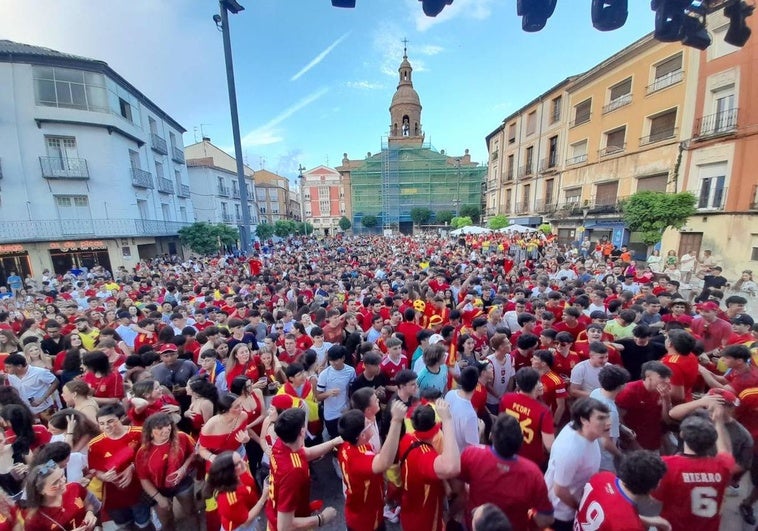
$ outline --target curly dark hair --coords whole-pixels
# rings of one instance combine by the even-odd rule
[[[217,455],[210,468],[206,481],[207,487],[210,491],[231,492],[235,491],[239,483],[238,477],[235,469],[234,456],[234,452],[227,451]]]

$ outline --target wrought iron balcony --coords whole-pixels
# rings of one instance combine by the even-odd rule
[[[157,177],[157,188],[159,192],[169,194],[174,194],[174,189],[173,182],[169,179],[161,177]]]
[[[535,212],[542,214],[547,214],[555,211],[556,207],[551,197],[550,199],[538,200],[535,205]]]
[[[505,181],[512,181],[514,178],[514,169],[515,168],[511,167],[507,169]]]
[[[131,167],[132,181],[132,185],[136,187],[148,189],[153,189],[154,185],[151,173],[147,171],[137,168]]]
[[[631,104],[632,100],[632,94],[625,94],[611,101],[603,107],[603,114],[611,112],[617,109],[625,106]]]
[[[530,207],[530,203],[526,202],[516,203],[516,214],[525,214],[529,212]]]
[[[739,109],[734,108],[698,118],[695,125],[695,130],[693,134],[693,138],[701,138],[705,137],[730,134],[736,132],[738,125],[738,113]]]
[[[677,136],[678,132],[678,128],[673,128],[668,130],[657,132],[659,133],[652,134],[646,137],[641,137],[639,142],[640,146],[642,146],[673,139]]]
[[[566,159],[566,165],[568,166],[583,163],[587,161],[587,153]]]
[[[185,185],[183,184],[178,187],[177,194],[177,196],[181,198],[186,198],[190,197],[190,189],[189,185]]]
[[[185,164],[185,159],[183,151],[173,146],[172,151],[172,160],[177,163],[181,164]]]
[[[90,178],[86,159],[74,158],[46,157],[40,157],[41,170],[44,178],[53,179],[88,179]]]
[[[151,133],[151,146],[153,150],[161,154],[166,155],[168,154],[168,147],[165,139],[161,137],[155,133]]]
[[[594,196],[584,203],[584,208],[588,209],[588,214],[613,214],[621,212],[622,201],[626,198],[617,196],[595,197]]]
[[[571,128],[587,123],[591,120],[592,113],[585,113],[587,114],[580,115],[575,118],[570,124],[570,128]]]
[[[40,241],[55,241],[64,242],[69,239],[78,239],[125,238],[153,236],[167,236],[176,235],[181,228],[191,224],[184,222],[122,218],[116,219],[78,219],[74,220],[62,219],[39,220],[29,221],[5,220],[0,221],[0,243]]]
[[[222,185],[218,185],[217,190],[218,195],[224,197],[229,197],[230,195],[230,189],[227,187]]]
[[[534,173],[534,165],[530,163],[519,168],[519,178],[526,178],[531,177]]]
[[[647,86],[647,95],[658,91],[678,83],[683,80],[683,70],[678,70],[655,79],[651,84]]]
[[[621,145],[610,145],[603,148],[598,151],[598,156],[602,158],[603,157],[614,155],[624,152],[626,148],[626,142]]]

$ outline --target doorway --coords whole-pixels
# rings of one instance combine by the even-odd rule
[[[702,245],[703,233],[690,232],[680,233],[680,240],[678,250],[678,256],[680,257],[685,253],[689,251],[694,251],[695,257],[700,256],[701,247]],[[661,255],[665,255],[668,251],[661,250]]]

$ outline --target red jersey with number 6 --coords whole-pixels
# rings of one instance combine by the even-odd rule
[[[527,395],[520,393],[506,393],[500,401],[500,412],[504,412],[516,418],[519,422],[523,435],[523,443],[518,453],[522,457],[528,458],[539,466],[543,466],[547,460],[547,455],[543,445],[542,434],[554,434],[554,420],[549,408],[543,403]]]
[[[721,452],[714,457],[700,457],[689,455],[677,455],[663,457],[667,471],[658,488],[652,495],[663,503],[661,516],[672,524],[672,531],[718,531],[720,523],[720,510],[725,489],[730,481],[735,465],[733,455]]]

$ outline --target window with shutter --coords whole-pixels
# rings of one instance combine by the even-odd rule
[[[676,109],[668,111],[651,119],[651,123],[649,140],[651,143],[670,138],[674,135],[677,113]]]
[[[658,64],[656,67],[655,79],[659,79],[666,76],[678,71],[682,69],[682,53],[668,59]]]
[[[667,187],[668,174],[665,173],[656,175],[638,178],[637,191],[644,191],[665,192]]]
[[[618,181],[600,184],[596,185],[596,199],[595,203],[598,205],[610,205],[615,203],[617,199]]]
[[[582,102],[575,106],[575,118],[574,125],[578,125],[585,122],[589,121],[591,113],[591,98]]]
[[[625,135],[626,131],[625,126],[616,130],[610,132],[606,134],[606,146],[603,154],[609,154],[621,151],[625,148]]]
[[[613,101],[631,93],[632,79],[633,78],[629,78],[612,87],[610,91],[610,100]]]

